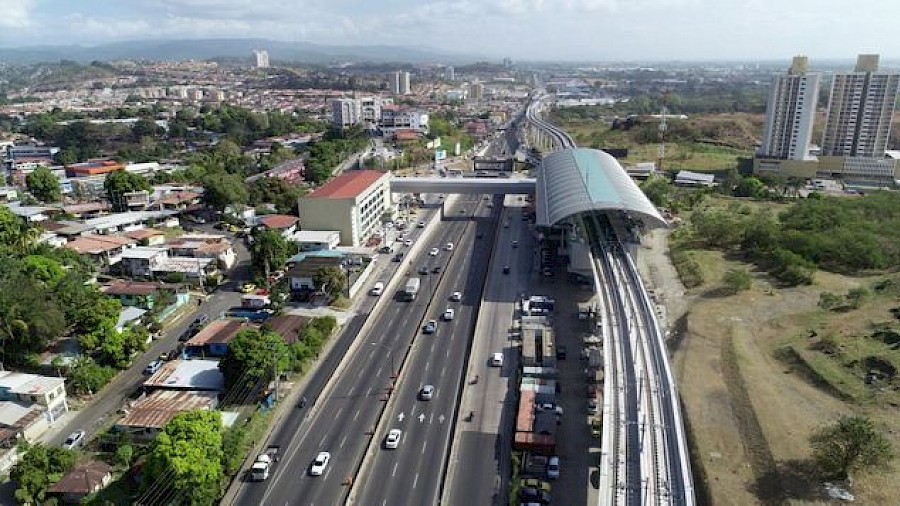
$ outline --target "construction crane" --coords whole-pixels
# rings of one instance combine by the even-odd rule
[[[658,157],[656,171],[662,174],[664,165],[665,153],[665,133],[667,129],[667,122],[668,108],[671,95],[671,91],[663,91],[662,96],[662,103],[660,111],[660,122],[658,128]]]

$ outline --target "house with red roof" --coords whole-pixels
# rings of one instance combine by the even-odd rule
[[[287,237],[293,234],[297,229],[299,218],[295,216],[274,214],[272,215],[266,215],[258,217],[258,223],[260,227],[267,229],[276,231]]]
[[[357,247],[366,244],[370,238],[381,232],[382,219],[386,212],[392,212],[390,185],[391,173],[372,170],[347,171],[300,199],[299,208],[304,230],[317,230],[340,231],[341,245]]]

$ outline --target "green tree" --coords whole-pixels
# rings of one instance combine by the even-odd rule
[[[247,204],[249,200],[249,193],[243,180],[238,174],[224,174],[216,173],[207,175],[203,180],[204,192],[203,197],[205,202],[212,207],[219,211],[223,211],[227,206],[232,205],[242,206]]]
[[[50,203],[59,201],[61,197],[61,192],[58,178],[52,172],[48,167],[39,167],[26,176],[26,185],[30,193],[40,201]]]
[[[184,504],[205,505],[213,504],[220,494],[220,484],[223,478],[223,465],[222,442],[223,430],[220,412],[214,411],[192,411],[177,415],[169,421],[153,443],[146,462],[144,478],[142,484],[144,491],[154,486],[162,486],[174,492],[176,497],[181,497]]]
[[[99,392],[116,374],[116,370],[111,367],[99,365],[93,358],[86,356],[79,356],[71,367],[68,374],[69,383],[74,392],[81,394],[90,394]]]
[[[723,281],[727,290],[733,294],[749,289],[752,284],[752,277],[746,269],[730,269],[723,275]]]
[[[340,296],[347,289],[347,277],[343,270],[338,267],[325,267],[316,271],[313,277],[313,282],[317,289],[333,298]]]
[[[254,273],[258,276],[265,276],[271,271],[279,269],[285,265],[290,256],[296,252],[296,247],[291,244],[277,231],[266,229],[257,229],[253,234],[254,241],[250,248],[251,260],[251,265]]]
[[[760,180],[754,177],[744,177],[739,180],[734,190],[734,196],[741,197],[766,198],[768,191],[764,183]]]
[[[236,388],[240,390],[245,389],[249,391],[262,380],[267,380],[273,378],[275,374],[284,371],[288,367],[290,359],[288,349],[282,336],[269,330],[251,329],[244,329],[239,332],[229,345],[226,354],[219,363],[219,368],[224,377],[226,390],[231,391]]]
[[[874,424],[869,418],[862,416],[843,416],[833,424],[821,428],[812,434],[810,441],[814,460],[827,478],[834,479],[847,479],[851,472],[861,471],[886,465],[894,457],[890,442],[884,435],[877,431]]]
[[[838,295],[828,292],[821,292],[820,295],[818,305],[822,309],[829,311],[836,308],[841,306],[843,301]]]
[[[656,176],[652,176],[642,183],[640,187],[650,201],[655,205],[659,207],[664,207],[668,205],[672,194],[674,190],[674,186],[666,177]]]
[[[849,290],[846,296],[847,301],[849,306],[854,309],[858,309],[869,295],[869,292],[866,288],[860,287]]]
[[[40,444],[34,445],[24,443],[19,449],[25,452],[20,459],[10,471],[10,478],[16,485],[15,497],[20,504],[43,504],[47,498],[47,490],[60,480],[76,463],[77,455],[74,451],[51,447],[46,447]]]
[[[115,454],[115,459],[118,464],[126,468],[130,466],[132,461],[134,457],[134,447],[128,444],[117,447]]]
[[[51,258],[41,255],[29,255],[24,260],[23,270],[25,274],[34,279],[39,281],[52,288],[56,286],[65,276],[65,271],[62,265],[57,261]]]
[[[108,174],[104,182],[104,188],[107,194],[107,198],[116,211],[127,211],[127,204],[124,195],[129,192],[144,191],[150,191],[152,188],[148,180],[137,174],[124,171],[118,171]]]

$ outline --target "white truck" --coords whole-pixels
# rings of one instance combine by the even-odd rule
[[[404,298],[408,301],[414,300],[420,288],[421,281],[419,277],[414,277],[409,279],[406,283],[403,293]]]
[[[264,453],[260,454],[252,465],[250,471],[250,477],[251,481],[264,481],[268,479],[272,468],[278,460],[278,456],[280,449],[280,445],[270,445]]]

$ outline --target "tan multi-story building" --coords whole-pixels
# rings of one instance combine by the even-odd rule
[[[386,211],[391,211],[390,174],[371,170],[356,170],[346,172],[314,191],[301,198],[299,204],[300,215],[304,230],[316,230],[339,231],[342,246],[363,246],[370,237],[381,228],[381,221]]]
[[[787,74],[774,77],[768,99],[763,140],[757,155],[763,158],[789,160],[803,160],[808,158],[819,88],[819,74],[809,73],[807,56],[795,56]]]
[[[826,122],[822,143],[822,156],[882,158],[888,145],[895,101],[900,87],[900,73],[878,72],[878,55],[859,55],[856,67],[853,72],[839,73],[835,74],[832,85]]]

